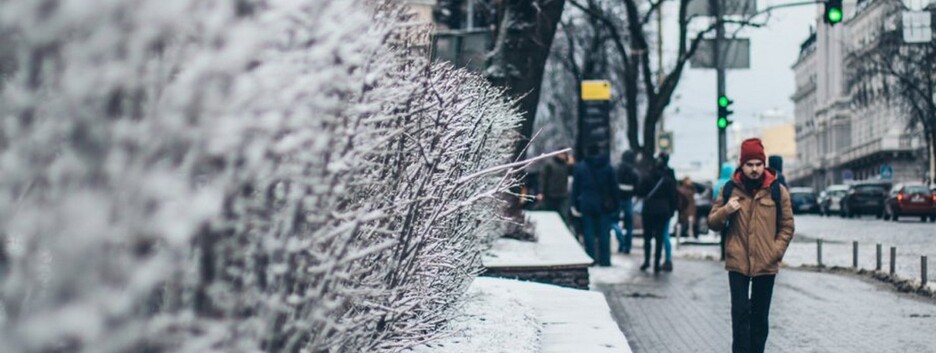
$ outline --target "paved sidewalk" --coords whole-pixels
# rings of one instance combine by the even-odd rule
[[[853,276],[811,272],[786,268],[777,277],[771,311],[767,352],[936,352],[936,301],[895,292],[889,286]],[[655,274],[638,271],[644,255],[639,251],[630,255],[614,255],[612,268],[591,268],[592,289],[604,293],[617,321],[634,352],[729,352],[731,339],[727,274],[721,262],[675,258],[675,272]],[[635,241],[635,248],[641,249],[641,241]]]

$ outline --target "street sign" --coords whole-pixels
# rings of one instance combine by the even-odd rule
[[[753,16],[757,11],[756,0],[722,0],[721,3],[723,15],[734,15]],[[714,17],[715,15],[710,9],[710,0],[690,0],[687,6],[687,17],[697,16],[710,17]]]
[[[852,170],[850,169],[845,169],[841,171],[842,180],[845,181],[849,181],[853,180],[854,176]]]
[[[903,35],[903,39],[905,43],[929,43],[932,39],[931,14],[927,11],[905,11],[902,13]]]
[[[891,180],[893,177],[893,169],[890,165],[886,164],[882,164],[880,168],[880,175],[881,179],[887,180]]]
[[[672,131],[660,131],[658,138],[658,149],[660,152],[664,152],[668,154],[673,154],[673,148]]]
[[[582,101],[579,119],[576,152],[577,156],[584,156],[585,149],[590,145],[596,145],[601,153],[606,155],[610,153],[611,142],[610,111],[611,86],[608,80],[586,80],[581,82],[581,95]]]
[[[610,100],[611,96],[611,86],[609,81],[605,80],[586,80],[581,82],[581,98],[586,101],[595,100]]]
[[[725,53],[724,57],[726,61],[725,66],[726,69],[745,69],[750,68],[750,40],[747,38],[737,38],[735,39],[727,39],[723,42],[721,50]],[[700,42],[696,51],[690,60],[691,68],[704,69],[715,69],[714,46],[714,39],[704,39]]]

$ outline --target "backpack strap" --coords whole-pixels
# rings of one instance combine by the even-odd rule
[[[727,204],[729,197],[732,195],[735,185],[733,181],[729,179],[722,187],[721,192],[721,197],[723,204],[723,208]],[[722,236],[726,236],[731,225],[730,216],[722,230]]]
[[[779,233],[781,226],[782,216],[781,193],[781,183],[779,179],[772,182],[771,187],[771,197],[775,204],[776,212],[776,233]]]
[[[782,219],[781,188],[781,184],[778,179],[770,184],[771,198],[775,202],[776,216],[776,232],[780,231]],[[728,198],[731,194],[735,186],[733,182],[730,179],[722,188],[722,193],[721,197],[723,202],[723,207],[727,202]],[[723,228],[722,233],[723,235],[727,235],[731,223],[729,219]]]

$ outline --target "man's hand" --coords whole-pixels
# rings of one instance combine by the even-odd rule
[[[739,202],[739,197],[732,197],[725,206],[728,210],[729,214],[733,214],[739,210],[741,206]]]
[[[544,197],[543,194],[538,194],[535,196],[535,200],[538,201],[542,201]]]

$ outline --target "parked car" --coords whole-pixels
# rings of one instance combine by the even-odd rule
[[[867,215],[873,215],[879,218],[883,217],[884,205],[884,201],[890,191],[892,183],[888,181],[864,181],[849,185],[848,193],[840,200],[840,216],[847,218],[852,218],[856,216]]]
[[[791,201],[794,214],[801,213],[819,213],[820,209],[814,189],[807,187],[793,187],[789,189],[789,191],[791,197]]]
[[[842,199],[848,192],[848,185],[838,184],[829,186],[819,194],[817,201],[820,207],[820,213],[825,216],[829,216],[833,214],[840,214],[840,203]]]
[[[884,219],[896,221],[902,216],[918,216],[924,222],[928,220],[936,222],[936,197],[925,184],[919,183],[902,183],[894,185],[885,202]]]

